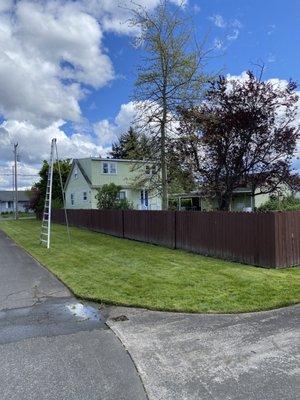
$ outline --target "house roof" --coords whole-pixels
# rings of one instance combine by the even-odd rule
[[[176,198],[178,197],[183,198],[201,197],[205,197],[205,193],[200,190],[201,191],[193,191],[186,193],[179,193],[171,195],[171,197]],[[241,187],[234,190],[233,191],[234,194],[244,193],[251,194],[251,190],[250,189],[245,187],[246,188]]]
[[[74,160],[76,165],[77,165],[80,171],[86,180],[89,185],[91,185],[91,181],[82,165],[81,164],[79,159],[75,159],[77,160]]]
[[[128,162],[138,164],[153,163],[154,161],[149,160],[147,161],[143,160],[121,159],[106,158],[96,157],[89,157],[91,158],[73,159],[72,169],[71,167],[71,169],[65,184],[65,190],[67,187],[70,179],[73,172],[75,166],[77,166],[83,176],[88,184],[92,187],[95,188],[92,184],[91,179],[91,175],[90,177],[91,172],[88,167],[87,169],[86,166],[86,162],[90,160],[93,161],[97,161],[101,162],[105,161],[110,162]]]
[[[91,160],[96,161],[100,161],[117,162],[122,162],[139,163],[153,163],[156,161],[150,160],[145,160],[127,159],[121,159],[107,158],[95,157],[91,157]]]
[[[0,191],[0,202],[14,201],[15,192],[13,191]],[[18,191],[18,201],[29,201],[30,195],[28,191]]]
[[[91,186],[92,185],[91,181],[84,168],[81,164],[80,161],[80,159],[73,159],[73,161],[72,166],[66,181],[64,187],[66,191],[67,186],[71,177],[75,166],[77,166],[88,184]]]

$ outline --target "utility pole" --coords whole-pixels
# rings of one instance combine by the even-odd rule
[[[18,143],[14,143],[14,181],[15,199],[15,218],[17,221],[18,217],[18,190],[17,173],[17,166],[18,156],[17,152],[18,148]]]
[[[13,212],[15,209],[15,177],[14,166],[12,166],[12,186],[13,190],[12,188],[13,196]]]

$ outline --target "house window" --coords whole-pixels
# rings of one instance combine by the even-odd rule
[[[148,207],[148,190],[141,190],[141,196],[140,198],[142,209],[147,209]]]
[[[104,162],[102,165],[102,171],[104,174],[108,174],[109,170],[109,166],[107,162]]]
[[[87,201],[87,192],[83,192],[83,201]]]
[[[114,163],[110,163],[110,174],[116,174],[117,173],[116,168],[116,164]]]
[[[103,162],[102,165],[102,173],[107,174],[116,174],[117,172],[116,163]]]
[[[126,198],[126,192],[124,191],[120,191],[118,195],[119,200],[125,200]]]
[[[74,193],[71,193],[70,198],[72,207],[73,205],[74,207]]]
[[[77,179],[78,177],[78,170],[76,166],[74,169],[74,179]]]

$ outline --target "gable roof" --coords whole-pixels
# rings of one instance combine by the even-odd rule
[[[91,178],[91,171],[88,170],[87,165],[88,163],[92,161],[105,162],[115,162],[137,164],[149,164],[149,163],[153,164],[155,162],[151,160],[143,160],[121,159],[105,158],[97,157],[89,157],[91,158],[73,159],[72,167],[69,174],[65,184],[65,191],[67,187],[73,172],[75,166],[77,166],[79,170],[88,184],[93,188],[99,187],[101,186],[96,186],[92,185]]]
[[[8,191],[0,191],[0,202],[14,201],[15,192],[14,191],[10,191],[6,190]],[[18,201],[29,201],[30,197],[30,193],[26,191],[18,191]]]
[[[81,164],[79,159],[73,159],[72,167],[69,174],[64,187],[66,189],[68,185],[69,181],[71,177],[75,166],[77,166],[87,183],[91,186],[92,184],[90,179],[84,169],[82,165]]]
[[[146,160],[128,159],[123,159],[107,158],[95,157],[91,157],[91,160],[95,161],[120,162],[140,163],[155,163],[155,161],[151,160]]]

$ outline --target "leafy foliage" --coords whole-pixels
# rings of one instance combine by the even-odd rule
[[[299,135],[299,127],[296,123],[298,97],[296,93],[296,84],[291,81],[283,88],[270,81],[263,81],[249,71],[245,80],[234,80],[221,76],[216,80],[212,81],[204,102],[200,106],[192,108],[181,108],[181,122],[180,131],[181,139],[179,144],[186,167],[192,169],[197,173],[199,181],[205,194],[217,197],[220,209],[228,210],[233,191],[242,186],[250,187],[253,196],[263,193],[279,193],[285,184],[295,187],[299,185],[298,175],[293,173],[292,166],[292,160],[295,154],[297,142]]]
[[[126,159],[141,160],[146,158],[148,159],[151,153],[150,146],[150,140],[143,134],[139,135],[131,126],[127,132],[122,134],[118,140],[118,142],[113,143],[112,147],[112,151],[110,153],[111,157],[115,159]]]
[[[265,203],[258,208],[258,211],[300,211],[300,198],[298,198],[293,195],[289,196],[283,197],[273,197],[271,198]]]
[[[150,161],[152,150],[155,145],[154,140],[142,133],[137,133],[132,127],[125,133],[121,135],[117,142],[112,145],[112,150],[109,154],[115,159],[149,160],[149,164],[151,165]],[[167,146],[166,153],[166,158],[169,172],[167,178],[169,194],[184,192],[188,192],[194,189],[195,185],[192,172],[191,170],[183,169],[181,163],[180,154],[176,152],[173,146]],[[136,181],[132,182],[133,186],[138,187],[148,187],[150,181],[150,186],[157,187],[159,184],[157,177],[159,170],[158,164],[156,161],[152,163],[155,165],[155,173],[145,177],[144,174],[137,174],[139,175]],[[139,166],[134,167],[139,169]]]
[[[29,209],[33,210],[35,212],[39,212],[43,211],[45,200],[46,191],[48,175],[49,165],[45,159],[39,172],[40,178],[39,182],[35,183],[30,192],[31,192],[29,205]],[[54,208],[61,208],[63,205],[63,199],[59,176],[58,163],[56,162],[54,163],[53,176],[52,199],[53,203],[52,204]],[[59,161],[62,178],[63,185],[65,185],[67,179],[71,169],[71,162],[72,161],[69,159]]]
[[[168,194],[169,176],[172,170],[169,162],[168,149],[173,147],[174,143],[175,124],[178,119],[178,106],[187,106],[201,98],[201,89],[204,80],[202,72],[203,51],[201,47],[194,42],[195,36],[192,28],[193,24],[182,13],[181,7],[176,7],[166,0],[161,0],[153,13],[149,13],[147,9],[141,6],[134,9],[132,24],[138,28],[141,34],[137,39],[137,46],[142,47],[143,55],[142,63],[139,68],[136,82],[135,99],[138,110],[138,115],[133,126],[141,133],[147,132],[151,134],[151,159],[157,162],[157,179],[153,181],[153,187],[159,188],[162,196],[162,208],[166,210],[168,203]]]
[[[101,187],[98,191],[97,195],[96,196],[98,209],[123,209],[123,210],[132,208],[131,204],[129,203],[127,199],[121,199],[120,200],[119,195],[121,188],[121,186],[116,185],[113,183],[109,183],[111,184],[106,184]]]

